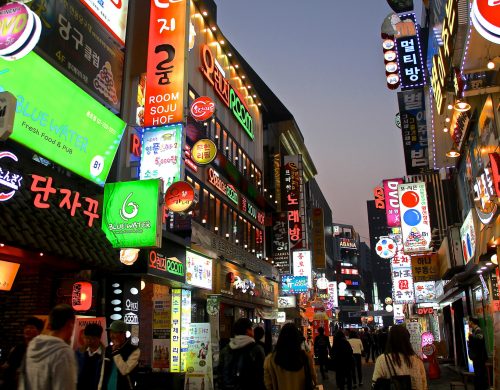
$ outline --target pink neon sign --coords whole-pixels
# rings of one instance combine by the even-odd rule
[[[388,179],[383,181],[384,192],[387,223],[387,227],[399,227],[401,224],[399,209],[398,185],[403,183],[403,179]]]

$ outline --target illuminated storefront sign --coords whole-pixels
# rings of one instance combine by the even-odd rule
[[[186,277],[186,268],[185,264],[186,258],[181,254],[174,256],[170,253],[170,249],[168,246],[167,248],[150,250],[148,258],[148,274],[153,275],[172,280],[178,281],[184,284]]]
[[[393,292],[393,301],[397,304],[414,303],[415,301],[412,271],[410,267],[405,269],[396,269],[391,271],[392,276]]]
[[[489,164],[486,166],[481,174],[475,178],[474,189],[474,202],[476,211],[479,218],[484,225],[488,225],[495,216],[496,216],[498,208],[496,201],[497,193],[495,186],[493,170],[494,166],[498,170],[495,159],[491,157],[497,155],[497,153],[493,154],[490,154],[490,158]]]
[[[431,230],[428,205],[426,191],[426,186],[424,182],[418,183],[399,184],[398,189],[400,209],[403,244],[405,253],[424,251],[428,251],[431,239]]]
[[[312,289],[312,282],[311,255],[311,251],[303,250],[299,251],[292,251],[293,269],[293,276],[306,276],[308,279],[308,287]]]
[[[490,153],[489,156],[491,168],[491,173],[493,177],[493,194],[498,198],[500,198],[500,154],[498,153]]]
[[[241,125],[249,137],[253,140],[254,136],[253,121],[248,109],[243,99],[225,78],[217,66],[214,58],[209,46],[205,44],[201,49],[201,60],[202,66],[199,68],[204,76],[214,88],[216,93],[224,104],[230,109],[233,115]]]
[[[264,225],[265,221],[265,214],[259,210],[258,210],[256,206],[252,203],[245,197],[241,195],[240,196],[240,206],[241,210],[259,222],[259,224]]]
[[[431,85],[438,114],[443,114],[444,100],[446,91],[447,79],[450,73],[450,64],[453,51],[453,42],[457,32],[458,26],[458,0],[448,0],[447,2],[445,11],[446,15],[442,25],[441,38],[443,45],[439,47],[439,53],[433,56],[432,62]]]
[[[236,191],[233,186],[225,182],[216,171],[211,168],[207,169],[207,181],[211,184],[230,199],[234,204],[238,205],[239,201],[239,197]]]
[[[12,287],[18,271],[20,264],[4,261],[0,260],[0,291],[10,291]]]
[[[329,296],[328,300],[334,308],[338,308],[339,304],[338,303],[338,297],[337,282],[329,282],[328,285],[328,296]]]
[[[140,173],[140,180],[162,178],[164,186],[163,190],[166,191],[172,183],[179,181],[180,177],[180,173],[182,148],[182,125],[174,125],[174,126],[146,129],[143,134]]]
[[[288,223],[288,233],[290,246],[290,250],[301,249],[303,245],[304,234],[302,230],[302,224],[304,216],[301,211],[301,196],[302,176],[299,167],[299,160],[298,156],[284,156],[284,181],[285,199]]]
[[[202,165],[206,165],[212,162],[215,158],[217,154],[217,148],[215,144],[212,140],[208,139],[201,139],[194,144],[191,150],[191,157],[193,161],[197,164]]]
[[[466,264],[473,259],[475,255],[476,243],[476,232],[473,214],[474,211],[471,209],[468,214],[463,224],[460,229],[460,234],[462,246],[463,257]]]
[[[181,372],[185,372],[187,367],[187,357],[188,347],[190,336],[189,332],[191,324],[191,291],[183,289],[181,295],[181,350],[180,348],[181,356]]]
[[[278,307],[279,309],[286,308],[295,308],[297,304],[296,300],[296,296],[292,295],[293,296],[282,296],[278,297]]]
[[[394,257],[397,251],[397,246],[395,242],[390,238],[386,236],[381,236],[379,240],[376,245],[375,249],[378,256],[384,259],[390,259]]]
[[[288,233],[286,213],[282,212],[283,213],[275,213],[273,216],[272,239],[272,249],[274,265],[281,274],[286,274],[291,272],[290,265]]]
[[[160,210],[162,201],[160,196],[161,192],[161,181],[157,179],[126,182],[111,183],[105,184],[102,221],[102,228],[107,238],[114,248],[126,248],[157,247],[161,246],[161,215]]]
[[[125,128],[124,122],[92,98],[34,53],[30,53],[25,57],[16,61],[7,61],[0,59],[0,65],[4,71],[0,74],[0,89],[12,91],[17,97],[17,106],[13,132],[10,138],[22,144],[43,156],[91,181],[103,186],[110,169]],[[71,96],[71,99],[48,99],[47,96]]]
[[[436,298],[436,294],[435,281],[418,282],[414,281],[415,297],[417,303],[434,302]]]
[[[151,0],[149,25],[145,106],[144,119],[144,126],[148,127],[179,123],[184,120],[184,109],[187,97],[186,91],[187,87],[187,59],[189,27],[189,1],[185,0],[168,1],[162,0]]]
[[[428,254],[424,255],[415,255],[411,256],[411,260],[414,282],[421,282],[434,281],[439,279],[439,260],[437,254]]]
[[[384,191],[383,187],[375,187],[373,193],[374,193],[375,207],[378,209],[385,209],[385,200]]]
[[[408,268],[412,266],[412,260],[411,256],[407,255],[402,251],[398,251],[391,260],[391,269],[395,269]]]
[[[125,45],[126,31],[128,7],[128,0],[109,0],[105,1],[97,0],[81,0],[87,7],[100,21],[106,28],[121,44],[123,46]]]
[[[0,151],[0,202],[6,201],[12,198],[19,189],[20,189],[23,178],[20,172],[13,172],[14,167],[13,165],[19,161],[16,155],[10,152],[6,151]]]
[[[181,289],[172,289],[171,296],[172,300],[171,307],[171,330],[170,353],[170,368],[171,372],[181,372],[181,319],[182,297]]]
[[[186,251],[186,263],[187,267],[186,272],[186,282],[191,285],[202,288],[210,290],[212,289],[212,285],[213,271],[212,266],[213,260],[209,258],[190,251]]]
[[[196,99],[191,103],[190,112],[192,117],[197,121],[203,122],[211,118],[215,112],[215,104],[210,97],[203,96]]]
[[[486,39],[496,44],[500,44],[500,9],[498,0],[475,0],[472,7],[471,18],[474,26],[479,33]]]
[[[165,194],[165,207],[169,210],[176,212],[183,212],[189,209],[193,203],[195,199],[195,193],[193,187],[187,182],[179,181],[172,184],[167,190]]]
[[[415,314],[421,316],[429,315],[433,315],[434,314],[434,310],[433,307],[415,307]],[[418,301],[417,302],[418,304]]]
[[[387,225],[389,227],[399,227],[401,224],[401,220],[399,207],[398,190],[398,185],[403,183],[403,179],[389,179],[383,180],[383,184],[384,190],[386,211]]]
[[[298,276],[284,275],[281,277],[282,285],[282,292],[285,294],[293,294],[304,293],[308,291],[308,276]]]
[[[425,96],[423,87],[397,93],[401,120],[401,128],[405,159],[406,173],[409,175],[419,174],[425,171],[429,168],[428,148]]]
[[[354,239],[344,238],[339,238],[339,245],[341,249],[357,250],[357,247],[356,242]]]

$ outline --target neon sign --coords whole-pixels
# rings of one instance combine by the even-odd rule
[[[209,46],[205,44],[201,49],[201,58],[202,66],[200,67],[200,71],[213,87],[216,93],[224,104],[229,108],[233,115],[241,125],[247,134],[252,140],[254,139],[253,120],[245,103],[236,90],[232,87],[216,65],[215,60]]]
[[[19,189],[21,185],[22,177],[20,174],[14,173],[0,166],[0,188],[3,186],[8,188],[11,190],[7,192],[0,192],[0,202],[6,201],[12,198]],[[16,162],[18,162],[17,156],[7,151],[2,151],[4,152],[0,152],[0,159],[4,158],[8,158]]]
[[[220,176],[216,171],[211,168],[209,168],[207,172],[208,178],[209,183],[216,187],[219,191],[227,196],[233,203],[238,204],[238,199],[239,201],[238,195],[234,188],[230,185],[223,181]]]

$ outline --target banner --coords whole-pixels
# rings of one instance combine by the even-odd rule
[[[439,274],[439,259],[437,253],[433,254],[411,256],[411,260],[412,270],[414,282],[418,282],[435,281],[440,279]]]
[[[170,366],[170,339],[171,335],[170,331],[171,317],[171,298],[168,287],[163,285],[153,284],[153,296],[152,301],[153,305],[152,324],[152,333],[153,339],[152,354],[152,368],[154,372],[167,372]]]
[[[186,357],[186,365],[185,390],[213,390],[213,386],[211,334],[210,323],[192,323],[190,327],[190,334]]]

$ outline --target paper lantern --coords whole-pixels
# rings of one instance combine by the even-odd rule
[[[92,284],[89,282],[78,282],[73,285],[72,294],[72,306],[75,311],[86,311],[90,309],[92,305]]]

